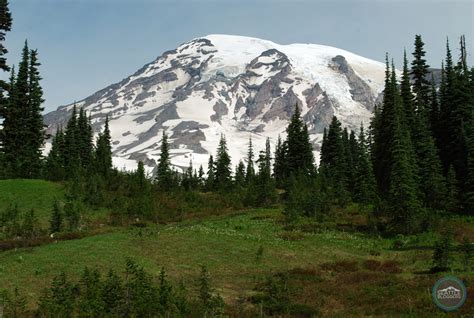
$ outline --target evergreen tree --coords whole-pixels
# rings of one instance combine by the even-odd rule
[[[122,309],[124,296],[124,292],[122,280],[120,278],[113,270],[109,270],[109,271],[103,282],[102,287],[102,298],[104,302],[104,308],[106,313],[112,316],[119,316],[120,310]]]
[[[464,269],[465,272],[469,272],[471,269],[471,261],[474,251],[473,244],[469,241],[468,237],[464,236],[460,249],[462,254],[462,261]]]
[[[376,184],[371,161],[368,149],[368,145],[366,139],[363,125],[361,125],[360,131],[358,139],[357,155],[357,165],[355,166],[354,189],[354,197],[356,201],[362,203],[367,204],[371,204],[375,203],[376,199]]]
[[[321,156],[321,166],[323,166],[328,180],[333,186],[333,194],[340,204],[345,204],[349,198],[348,185],[349,184],[348,173],[347,154],[346,149],[348,146],[347,135],[346,137],[346,141],[343,140],[343,131],[340,123],[336,116],[333,116],[327,135],[324,139],[322,148],[324,149]]]
[[[137,169],[134,174],[135,180],[135,185],[136,189],[133,193],[138,193],[147,192],[148,188],[148,181],[147,179],[143,161],[139,161],[137,167]]]
[[[467,171],[468,175],[466,179],[464,198],[465,211],[472,215],[474,214],[474,121],[467,129],[469,130],[467,149]],[[473,92],[474,95],[474,89]]]
[[[83,272],[80,282],[81,296],[79,302],[79,307],[81,311],[81,315],[83,315],[86,317],[100,317],[104,311],[106,303],[102,297],[102,283],[98,269],[92,270],[86,267]]]
[[[202,165],[200,165],[198,172],[198,184],[200,189],[202,189],[204,187],[205,183],[205,179],[204,174],[205,176],[204,170]]]
[[[435,141],[436,146],[437,144],[437,139],[439,135],[439,125],[441,125],[440,120],[440,109],[437,90],[436,85],[434,78],[434,75],[432,74],[430,94],[429,99],[430,97],[430,104],[429,125],[430,127],[432,132],[432,136]]]
[[[53,138],[51,145],[51,149],[48,154],[45,165],[44,177],[50,180],[55,181],[64,180],[66,175],[65,173],[64,160],[64,141],[65,137],[63,132],[60,127]]]
[[[10,71],[10,67],[7,64],[5,55],[8,51],[4,44],[6,37],[6,33],[11,30],[12,22],[11,12],[10,14],[8,0],[0,0],[0,70],[6,72]],[[5,113],[8,106],[8,98],[4,95],[10,91],[11,87],[5,80],[1,79],[0,78],[0,122],[5,120]],[[6,164],[4,161],[4,144],[5,142],[4,129],[0,129],[0,178],[5,177],[5,168]],[[11,73],[14,73],[13,69]],[[5,124],[3,122],[3,127]]]
[[[388,145],[392,139],[394,123],[395,111],[394,100],[396,84],[392,84],[392,74],[390,70],[387,54],[386,59],[385,84],[383,95],[383,102],[379,109],[377,109],[371,122],[372,146],[371,148],[373,165],[379,191],[384,196],[386,196],[389,188],[390,180],[391,151]]]
[[[153,317],[159,310],[159,300],[158,289],[154,285],[150,276],[146,273],[142,267],[139,266],[134,262],[128,259],[126,269],[126,274],[125,285],[124,287],[126,296],[125,309],[126,316],[139,317]]]
[[[26,299],[19,291],[16,286],[12,295],[7,295],[6,300],[5,298],[4,304],[5,308],[2,308],[2,313],[7,317],[18,318],[27,316],[27,312],[26,307],[27,303]]]
[[[215,174],[216,185],[219,190],[223,190],[228,189],[231,183],[231,161],[230,157],[228,153],[227,143],[224,135],[222,135],[219,144],[216,157]]]
[[[411,128],[413,144],[416,150],[420,187],[423,198],[424,205],[430,208],[441,209],[443,198],[445,194],[445,187],[441,164],[436,147],[435,140],[432,135],[430,124],[430,104],[431,106],[430,98],[431,88],[429,83],[426,78],[428,73],[428,66],[424,58],[425,54],[421,37],[417,35],[415,41],[415,50],[413,54],[414,58],[411,73],[413,77],[413,87],[415,94],[413,101],[416,107],[416,113],[414,121],[415,126]],[[405,108],[405,119],[407,113]],[[402,98],[404,102],[409,102]]]
[[[265,150],[261,152],[259,156],[258,163],[259,170],[255,180],[256,204],[262,206],[267,206],[275,202],[276,198],[276,194],[275,183],[271,175],[271,158],[270,139],[267,137]],[[250,190],[253,191],[253,189]]]
[[[104,130],[98,136],[95,154],[96,171],[104,177],[108,176],[112,168],[112,158],[111,141],[111,137],[109,127],[109,119],[108,114],[105,119]]]
[[[190,190],[194,190],[196,186],[196,184],[194,176],[194,171],[192,163],[191,159],[188,167],[182,176],[181,184],[184,189],[188,191]]]
[[[437,143],[440,150],[440,155],[443,165],[444,172],[446,173],[453,162],[452,144],[454,143],[453,135],[454,125],[453,111],[454,109],[452,93],[453,95],[453,87],[455,80],[455,76],[452,57],[448,40],[446,46],[446,59],[441,71],[441,80],[439,92],[440,98],[440,118],[444,118],[439,123],[437,137]]]
[[[170,187],[172,180],[172,174],[169,153],[169,148],[168,137],[165,131],[163,131],[163,135],[161,143],[161,148],[160,157],[157,168],[156,177],[158,184],[162,189],[166,189]]]
[[[294,113],[286,130],[287,132],[287,142],[286,140],[287,148],[286,156],[287,170],[288,177],[292,174],[296,175],[300,170],[305,174],[310,174],[314,172],[314,160],[312,152],[312,147],[309,140],[309,136],[307,126],[303,123],[298,105],[295,105]]]
[[[427,75],[429,71],[429,66],[426,62],[425,58],[424,44],[422,40],[421,35],[415,35],[415,48],[413,54],[413,60],[411,64],[412,66],[410,74],[412,75],[413,81],[413,89],[414,95],[415,109],[418,113],[422,109],[428,107],[430,84],[427,79]]]
[[[198,280],[198,287],[199,289],[198,296],[203,313],[204,317],[216,317],[221,316],[224,305],[223,299],[217,294],[215,294],[213,289],[211,286],[211,280],[209,272],[205,266],[202,266],[200,276]]]
[[[451,232],[448,228],[442,235],[442,236],[435,246],[432,261],[432,266],[431,271],[434,272],[446,271],[449,270],[451,262],[452,236]]]
[[[325,191],[320,186],[317,182],[319,177],[324,173],[322,172],[317,175],[316,179],[306,175],[301,170],[297,176],[291,176],[284,210],[285,221],[290,224],[295,223],[301,216],[322,218],[324,213],[317,213],[320,212],[327,212],[327,202],[324,202]],[[324,171],[324,166],[320,166],[320,170]]]
[[[11,31],[12,23],[12,17],[9,9],[9,5],[8,0],[0,0],[0,69],[5,72],[8,72],[10,69],[7,64],[5,55],[9,52],[4,45],[6,37],[7,32]],[[0,101],[5,101],[3,100],[4,94],[3,96],[4,91],[8,91],[9,85],[4,81],[0,79]]]
[[[159,296],[160,312],[161,312],[163,316],[169,316],[172,309],[173,295],[173,293],[172,286],[168,280],[168,279],[163,267],[162,268],[159,275],[159,287],[158,292]]]
[[[444,207],[446,211],[451,212],[456,212],[457,209],[459,209],[459,192],[458,183],[456,179],[456,174],[454,170],[453,166],[450,166],[446,179],[446,196],[444,200]]]
[[[93,154],[93,137],[92,128],[90,122],[84,109],[82,107],[79,111],[79,114],[77,122],[77,129],[78,133],[77,140],[79,159],[82,169],[87,170],[89,169],[92,162]]]
[[[348,192],[354,192],[348,186],[354,184],[354,180],[355,176],[353,167],[354,168],[357,163],[356,152],[357,154],[357,142],[355,137],[355,133],[351,130],[350,136],[347,128],[343,128],[342,142],[344,150],[343,167],[345,175],[347,182],[347,188]]]
[[[190,305],[188,301],[188,293],[185,285],[183,281],[181,279],[174,298],[175,304],[178,314],[182,317],[186,317],[189,315],[190,309]]]
[[[207,191],[213,191],[215,188],[216,179],[215,176],[215,165],[212,154],[210,155],[208,163],[208,169],[206,182],[205,187]]]
[[[452,158],[452,163],[455,169],[457,177],[462,191],[467,191],[469,171],[468,173],[469,140],[470,128],[473,124],[474,101],[473,100],[472,85],[470,82],[470,73],[467,67],[467,55],[464,37],[461,37],[460,44],[460,58],[454,69],[455,75],[452,90],[452,104],[451,133],[452,138],[450,146],[450,150]]]
[[[468,170],[469,142],[470,127],[473,121],[473,95],[472,83],[470,79],[470,73],[467,66],[467,55],[464,37],[461,37],[460,44],[460,58],[457,64],[454,65],[448,43],[445,65],[440,90],[440,116],[438,138],[438,144],[445,174],[448,170],[451,164],[454,168],[461,193],[465,193],[469,192],[468,188],[469,174]],[[464,201],[463,206],[468,207]]]
[[[74,201],[72,200],[66,203],[64,207],[64,216],[67,223],[68,228],[66,229],[69,231],[75,231],[78,229],[80,221],[81,213],[81,206],[80,208],[81,202],[77,200]]]
[[[4,162],[6,163],[9,176],[15,178],[29,178],[28,145],[28,119],[30,118],[29,103],[29,72],[30,52],[26,41],[22,53],[22,58],[19,65],[19,70],[16,78],[12,73],[11,82],[10,94],[6,108],[3,112],[4,119],[3,126],[3,142]]]
[[[32,50],[30,53],[28,86],[29,86],[28,98],[29,96],[28,110],[26,122],[26,128],[28,133],[26,141],[27,155],[25,160],[29,163],[26,174],[30,178],[35,178],[39,177],[42,164],[42,148],[44,144],[45,134],[43,119],[42,113],[44,109],[42,105],[44,101],[43,96],[43,91],[40,84],[41,77],[38,68],[41,65],[38,61],[37,50]]]
[[[74,177],[79,173],[79,165],[80,167],[79,157],[78,136],[79,134],[77,122],[77,108],[74,104],[70,119],[68,120],[64,134],[64,150],[62,156],[64,161],[64,165],[65,169],[68,173],[69,178]]]
[[[247,185],[251,183],[255,175],[254,164],[254,157],[252,141],[251,136],[249,139],[248,153],[247,156],[247,165],[246,170],[245,181]]]
[[[152,200],[151,193],[151,183],[147,178],[143,162],[139,160],[137,170],[133,172],[130,187],[130,199],[128,209],[128,214],[136,217],[150,216],[153,210]]]
[[[412,92],[410,73],[409,73],[407,56],[406,55],[406,51],[404,50],[403,70],[401,83],[400,86],[402,102],[404,107],[404,119],[405,117],[407,127],[409,127],[410,131],[410,136],[413,138],[416,124],[415,121],[415,115],[414,96]]]
[[[50,289],[44,291],[40,299],[38,311],[39,316],[44,317],[71,317],[74,309],[75,298],[73,285],[67,280],[66,274],[63,272],[53,279]]]
[[[11,68],[10,81],[8,85],[9,93],[8,99],[2,96],[3,92],[0,96],[0,120],[3,116],[2,128],[0,131],[0,178],[10,177],[11,164],[8,160],[9,155],[11,158],[12,144],[12,136],[15,136],[17,121],[19,114],[16,108],[14,107],[12,102],[14,98],[15,92],[14,88],[16,79],[15,70],[14,66]]]
[[[50,221],[50,232],[53,233],[61,232],[62,228],[63,218],[61,209],[59,201],[55,201],[53,207],[52,215]]]
[[[235,184],[242,187],[243,186],[246,184],[246,169],[245,165],[241,159],[239,162],[239,163],[236,168],[235,177]]]
[[[286,142],[283,142],[279,134],[278,138],[275,151],[275,157],[273,169],[274,176],[276,184],[279,188],[284,187],[284,183],[287,178],[286,172],[287,174],[287,161],[286,156],[287,150],[287,146]]]
[[[392,229],[399,233],[412,233],[418,230],[419,217],[421,213],[421,205],[418,199],[416,171],[413,148],[407,127],[403,125],[403,107],[400,95],[396,87],[395,72],[393,66],[391,76],[392,93],[394,111],[393,122],[393,134],[390,140],[390,148],[391,152],[389,194],[388,199],[390,206],[391,220]]]

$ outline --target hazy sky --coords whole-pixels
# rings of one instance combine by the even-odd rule
[[[46,100],[46,110],[84,98],[98,90],[131,74],[166,51],[196,37],[214,33],[254,36],[283,44],[294,43],[313,43],[333,46],[348,50],[366,57],[382,61],[386,52],[392,55],[399,64],[405,46],[411,53],[414,34],[421,34],[426,44],[427,58],[431,65],[439,67],[445,52],[445,40],[447,35],[456,49],[459,35],[465,33],[472,66],[474,34],[474,1],[466,0],[413,0],[409,1],[379,0],[358,1],[354,0],[313,1],[283,0],[160,0],[10,0],[10,6],[13,16],[13,31],[7,34],[7,43],[9,63],[17,63],[25,38],[32,48],[38,48]]]

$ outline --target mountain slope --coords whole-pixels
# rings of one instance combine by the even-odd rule
[[[284,131],[296,103],[301,107],[304,118],[308,125],[316,155],[319,149],[323,129],[328,125],[332,116],[337,115],[344,125],[356,130],[363,121],[366,125],[383,86],[385,65],[333,47],[310,44],[281,45],[268,41],[254,38],[224,35],[210,35],[181,44],[177,49],[165,53],[124,80],[99,91],[76,104],[91,113],[94,130],[98,131],[104,123],[105,115],[109,115],[113,143],[114,163],[120,168],[134,169],[137,160],[142,160],[151,168],[156,165],[159,154],[161,136],[164,129],[169,133],[171,145],[172,163],[179,167],[186,167],[191,159],[196,167],[200,164],[206,165],[209,154],[214,154],[221,134],[226,135],[234,165],[246,155],[248,140],[251,135],[257,150],[263,148],[265,138],[269,136],[274,143],[279,134],[284,135]],[[73,105],[65,105],[44,116],[50,134],[66,121],[72,110]]]

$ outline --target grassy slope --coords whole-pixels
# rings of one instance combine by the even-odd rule
[[[53,204],[55,200],[62,200],[64,197],[64,190],[62,186],[58,184],[42,180],[0,180],[0,211],[5,209],[11,204],[17,204],[21,213],[23,213],[33,208],[40,223],[41,227],[46,227],[51,214]]]
[[[326,314],[356,314],[364,313],[373,314],[382,313],[374,308],[373,302],[378,302],[381,294],[395,298],[394,303],[377,303],[381,311],[394,314],[399,310],[399,301],[403,301],[408,282],[412,290],[413,306],[428,308],[437,313],[426,291],[438,276],[416,275],[412,273],[429,268],[431,251],[406,251],[402,252],[389,250],[391,241],[335,231],[326,231],[319,233],[285,233],[278,221],[280,210],[254,210],[244,214],[210,219],[203,222],[193,221],[171,225],[154,225],[141,230],[133,228],[73,241],[66,241],[35,248],[4,252],[0,256],[0,286],[10,289],[16,286],[26,287],[29,300],[36,299],[41,289],[60,271],[65,271],[71,276],[77,277],[85,266],[95,266],[104,270],[112,267],[122,272],[125,257],[132,257],[156,276],[163,265],[173,280],[182,278],[192,285],[197,275],[201,264],[207,265],[212,274],[215,285],[228,303],[233,303],[239,295],[250,295],[256,284],[269,274],[300,268],[316,277],[306,277],[297,283],[300,289],[299,299],[328,288],[332,290],[333,296],[327,296],[323,304],[311,297],[304,301],[312,305],[319,305]],[[390,274],[365,270],[362,265],[365,259],[394,260],[400,263],[402,273]],[[334,264],[342,260],[356,261],[357,269],[338,269]],[[256,261],[256,253],[261,245],[264,250],[261,262]],[[282,234],[294,238],[290,241],[281,239]],[[370,256],[378,251],[379,256]],[[324,262],[330,266],[321,267]]]
[[[432,303],[428,291],[440,275],[416,274],[430,268],[432,250],[423,249],[391,250],[392,240],[334,230],[320,231],[316,233],[286,232],[281,225],[281,210],[249,210],[244,213],[183,222],[169,225],[152,225],[144,229],[130,228],[117,228],[113,232],[70,241],[64,241],[33,248],[14,250],[0,253],[0,289],[12,290],[16,285],[26,294],[31,305],[38,297],[42,289],[50,283],[52,277],[62,271],[76,279],[86,265],[105,270],[111,267],[121,272],[126,257],[132,257],[156,276],[163,265],[173,280],[183,279],[192,287],[202,264],[208,266],[218,290],[231,305],[241,295],[252,295],[254,287],[268,275],[283,272],[290,272],[295,301],[319,308],[324,315],[335,316],[385,315],[392,316],[402,313],[409,315],[411,310],[419,315],[429,311],[430,316],[443,315]],[[47,226],[53,201],[65,197],[61,185],[39,180],[0,180],[0,210],[6,207],[12,202],[17,202],[22,210],[35,208],[42,224]],[[393,272],[370,268],[363,264],[368,260],[376,260],[380,262],[395,261],[402,270]],[[433,246],[433,237],[430,233],[410,238],[417,246]],[[458,259],[452,272],[470,281],[474,280],[472,273],[463,273]],[[460,220],[462,234],[474,233],[474,223]],[[258,262],[256,256],[259,246],[263,246],[263,258]],[[467,313],[474,301],[470,298],[462,310]],[[473,288],[469,286],[470,294],[474,292]]]

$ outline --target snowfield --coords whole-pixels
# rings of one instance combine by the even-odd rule
[[[313,44],[297,44],[281,45],[270,41],[249,37],[213,34],[184,43],[174,50],[168,51],[129,77],[94,94],[77,103],[77,107],[83,107],[92,117],[93,128],[97,132],[102,128],[106,115],[109,115],[113,143],[114,165],[120,169],[135,169],[138,161],[142,159],[150,172],[156,166],[163,130],[168,133],[171,146],[172,164],[179,168],[185,168],[191,161],[197,169],[201,164],[206,170],[209,153],[214,155],[221,135],[226,135],[233,166],[246,156],[248,141],[252,137],[256,157],[263,148],[267,137],[275,144],[279,134],[284,138],[286,125],[296,103],[300,106],[304,120],[308,125],[316,159],[319,159],[319,148],[323,129],[335,114],[345,126],[357,130],[361,123],[367,126],[374,106],[383,88],[385,65],[337,48]],[[60,125],[64,125],[72,109],[72,103],[44,116],[51,134]]]

